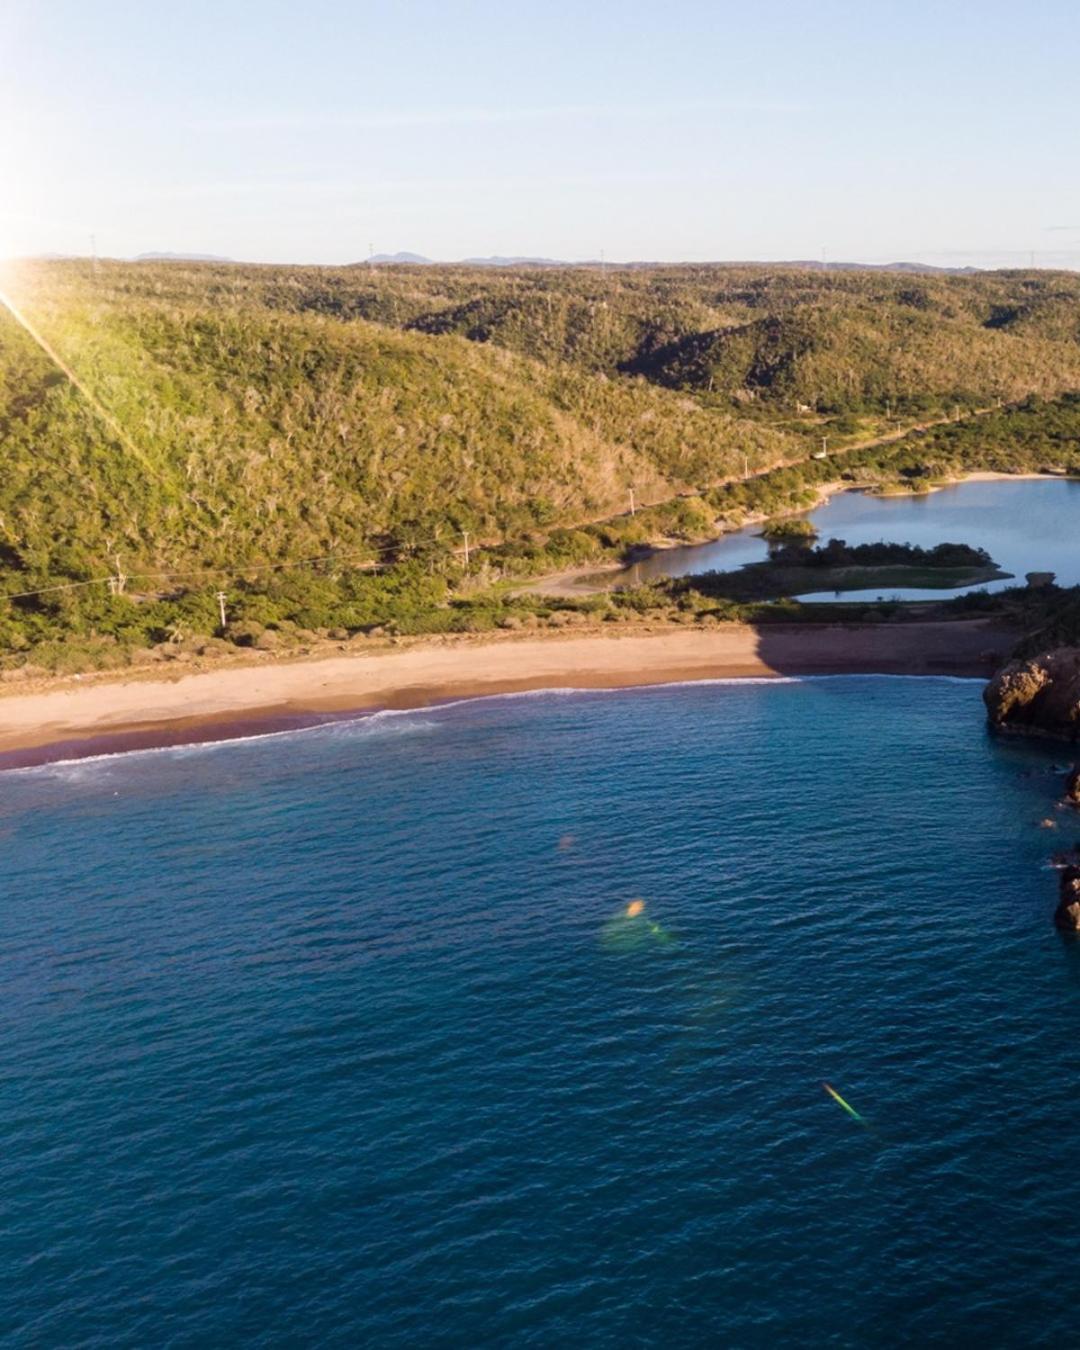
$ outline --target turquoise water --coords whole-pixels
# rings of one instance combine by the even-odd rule
[[[1001,569],[1017,578],[946,592],[950,596],[980,589],[996,591],[1022,582],[1027,571],[1054,571],[1060,585],[1080,585],[1080,481],[1048,479],[962,483],[925,496],[879,497],[854,491],[838,494],[806,517],[817,526],[822,543],[833,536],[854,545],[884,541],[931,547],[942,542],[964,543],[985,548]],[[624,583],[638,583],[659,575],[678,576],[734,569],[767,557],[767,547],[758,525],[705,544],[662,551],[619,574]],[[801,597],[807,601],[874,600],[883,593],[879,590],[826,592]],[[942,598],[942,590],[895,588],[886,594],[909,600]]]
[[[1064,1345],[1074,1340],[1074,1269],[1080,1229],[1080,962],[1051,926],[1055,884],[1045,856],[1065,838],[1035,829],[1058,789],[1051,752],[988,739],[976,683],[852,677],[496,699],[212,747],[143,753],[0,776],[2,1024],[0,1028],[0,1335],[16,1346],[391,1345]],[[855,1123],[821,1089],[829,1081],[866,1120]],[[647,901],[640,923],[621,917],[634,896]]]

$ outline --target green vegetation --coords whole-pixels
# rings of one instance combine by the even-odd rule
[[[829,591],[838,593],[879,588],[885,593],[901,588],[942,589],[964,587],[1007,577],[983,550],[960,544],[943,543],[930,550],[910,545],[879,543],[849,546],[843,540],[833,539],[817,549],[794,543],[774,549],[769,559],[729,572],[710,572],[672,582],[673,595],[692,589],[702,595],[740,601],[762,600]]]
[[[728,527],[805,511],[837,477],[884,491],[923,491],[968,469],[1080,471],[1080,277],[1045,272],[950,276],[731,267],[634,269],[272,268],[212,264],[26,264],[3,284],[74,371],[86,393],[74,387],[9,315],[0,315],[0,594],[0,670],[28,663],[53,668],[124,665],[140,653],[221,655],[242,645],[295,649],[329,634],[441,632],[597,620],[746,617],[735,599],[658,590],[579,603],[510,598],[512,580],[627,557],[660,537],[697,541]],[[788,518],[767,532],[779,551],[808,536],[806,522]],[[215,591],[227,591],[227,624],[220,630]]]
[[[767,539],[771,552],[794,544],[807,545],[818,538],[818,529],[806,518],[780,518],[766,523],[761,533],[763,538]]]
[[[1056,646],[1080,646],[1080,587],[1065,588],[1050,586],[1011,591],[992,597],[984,597],[982,603],[984,611],[990,613],[1002,612],[1026,634],[1015,654],[1020,657],[1029,657]]]

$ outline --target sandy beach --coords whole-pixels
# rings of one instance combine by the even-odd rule
[[[339,654],[162,676],[66,680],[41,691],[5,694],[0,700],[0,768],[152,746],[234,737],[307,724],[381,708],[417,707],[452,699],[547,688],[616,688],[705,679],[852,673],[987,675],[1011,648],[1017,636],[977,620],[961,622],[861,625],[680,628],[615,634],[473,637],[426,640],[375,653]]]

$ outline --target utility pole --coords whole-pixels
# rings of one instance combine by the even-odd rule
[[[462,530],[464,545],[464,565],[466,570],[468,570],[470,558],[469,533],[467,530]]]
[[[218,602],[221,628],[224,629],[227,625],[226,612],[225,608],[226,592],[219,590],[216,594],[216,598]]]

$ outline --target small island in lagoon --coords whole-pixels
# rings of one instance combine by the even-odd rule
[[[929,549],[909,544],[866,544],[850,546],[842,539],[831,539],[823,545],[798,542],[771,543],[767,561],[746,564],[736,572],[708,572],[680,579],[673,589],[693,590],[708,596],[747,602],[799,597],[804,594],[832,591],[840,598],[847,591],[862,591],[880,588],[883,598],[918,588],[948,590],[982,585],[986,582],[1009,579],[1011,575],[997,567],[986,551],[966,544],[943,543]]]

